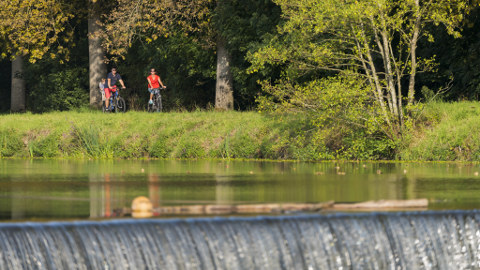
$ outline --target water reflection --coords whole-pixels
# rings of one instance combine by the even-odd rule
[[[125,185],[112,183],[113,180],[115,180],[115,176],[112,177],[110,173],[106,173],[100,176],[96,175],[89,175],[89,186],[90,218],[98,218],[119,216],[122,210],[129,202],[126,196],[127,192],[126,193]]]
[[[318,163],[215,161],[72,161],[40,160],[0,160],[0,219],[7,219],[96,218],[115,217],[131,206],[132,200],[138,196],[147,196],[155,207],[172,205],[217,204],[280,203],[284,202],[303,203],[313,203],[330,201],[341,202],[356,202],[387,199],[394,200],[426,198],[430,200],[431,209],[476,209],[480,202],[480,180],[478,174],[479,166],[462,164],[408,163]]]

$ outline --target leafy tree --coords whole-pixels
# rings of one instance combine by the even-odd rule
[[[23,79],[23,57],[28,55],[29,61],[33,63],[40,59],[50,52],[49,57],[55,58],[62,54],[64,58],[68,58],[68,50],[63,46],[58,44],[68,40],[70,32],[66,31],[66,24],[71,14],[64,13],[62,7],[62,3],[56,0],[10,0],[0,2],[0,45],[2,48],[1,56],[13,58],[12,67],[12,76],[11,111],[21,111],[25,110],[25,85]],[[52,52],[53,47],[56,51]]]
[[[329,77],[311,80],[303,84],[294,84],[287,79],[280,80],[276,86],[264,81],[261,86],[268,95],[263,95],[258,98],[258,109],[262,111],[287,112],[306,116],[317,129],[305,130],[302,136],[310,137],[320,155],[314,159],[372,159],[393,158],[394,143],[383,135],[375,123],[379,121],[378,116],[378,107],[372,102],[369,89],[362,82],[362,78],[357,74],[344,73],[335,77]]]
[[[67,48],[57,44],[67,40],[72,32],[66,31],[67,23],[72,14],[64,13],[63,4],[57,0],[9,0],[0,2],[0,32],[2,39],[2,57],[14,56],[16,55],[29,56],[29,61],[33,63],[42,57],[50,51],[49,57],[55,58],[59,55],[64,55],[68,54]],[[50,48],[55,48],[56,52],[51,52]]]
[[[280,19],[281,10],[277,5],[270,0],[231,0],[223,2],[223,5],[218,7],[213,17],[213,21],[217,30],[224,38],[226,42],[226,47],[232,56],[231,63],[231,71],[233,76],[234,86],[234,96],[236,106],[242,109],[247,108],[252,108],[255,103],[255,96],[257,95],[259,88],[257,81],[268,78],[270,79],[279,77],[276,69],[266,69],[261,73],[256,73],[248,74],[246,71],[250,64],[246,59],[246,55],[254,51],[260,46],[263,39],[268,36],[274,34]]]
[[[69,42],[70,47],[68,60],[61,63],[56,59],[45,57],[33,63],[26,62],[24,68],[25,71],[24,76],[27,88],[27,100],[26,102],[28,110],[35,112],[61,111],[73,109],[89,105],[89,56],[88,49],[90,41],[86,38],[88,34],[88,26],[86,18],[86,14],[79,14],[77,12],[76,16],[69,21],[69,25],[75,30]],[[96,86],[98,90],[98,82]]]
[[[141,40],[147,43],[154,41],[163,36],[166,37],[176,33],[178,29],[182,29],[184,35],[192,35],[197,37],[195,41],[202,41],[206,47],[212,44],[209,38],[200,39],[199,37],[208,36],[212,34],[208,24],[211,16],[211,8],[212,0],[197,0],[193,1],[185,0],[170,1],[162,0],[158,1],[140,0],[118,0],[116,5],[106,15],[103,26],[104,28],[102,35],[104,45],[108,52],[113,56],[113,60],[120,58],[125,58],[129,48],[133,45],[135,41]],[[202,35],[195,35],[198,33],[202,33]]]
[[[408,93],[408,103],[413,104],[415,93],[415,80],[417,72],[431,69],[433,59],[419,58],[416,53],[419,39],[424,37],[433,42],[433,37],[426,26],[430,24],[442,24],[450,34],[458,36],[457,26],[462,19],[466,3],[462,0],[436,0],[422,1],[417,0],[397,1],[390,0],[342,1],[328,0],[322,1],[308,0],[304,1],[284,0],[273,1],[281,7],[285,22],[279,29],[279,35],[271,39],[266,45],[251,56],[251,73],[263,68],[267,65],[283,64],[288,66],[284,76],[299,82],[303,80],[309,81],[322,71],[334,74],[349,74],[353,71],[356,76],[360,75],[371,90],[371,96],[379,106],[382,117],[382,123],[386,124],[385,132],[392,140],[401,136],[405,118],[403,105],[405,92]],[[407,91],[403,90],[407,83]]]

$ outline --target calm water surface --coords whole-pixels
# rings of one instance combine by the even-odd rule
[[[429,209],[480,209],[480,165],[417,163],[345,163],[341,162],[315,163],[236,161],[118,161],[0,160],[0,220],[29,220],[105,218],[115,216],[121,209],[131,206],[131,202],[135,197],[143,195],[149,197],[155,206],[169,205],[217,204],[277,203],[282,202],[312,203],[329,201],[342,202],[357,202],[369,200],[392,199],[406,199],[429,198]]]

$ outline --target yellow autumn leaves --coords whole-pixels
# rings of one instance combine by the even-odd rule
[[[66,23],[72,15],[65,12],[62,8],[61,3],[55,0],[8,0],[4,1],[0,1],[0,41],[2,45],[2,57],[21,55],[29,55],[29,61],[34,62],[43,57],[52,47],[56,47],[56,52],[50,52],[50,58],[62,53],[67,58],[68,50],[61,46],[57,46],[61,35],[63,36],[62,41],[68,41],[71,34],[66,31]]]

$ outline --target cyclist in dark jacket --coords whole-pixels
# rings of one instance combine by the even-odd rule
[[[111,72],[107,74],[107,83],[106,81],[104,92],[105,90],[105,96],[106,100],[105,101],[106,108],[108,111],[109,105],[109,99],[111,95],[111,92],[115,92],[117,89],[116,85],[117,81],[122,85],[122,89],[126,88],[120,74],[118,74],[116,68],[112,68]]]

